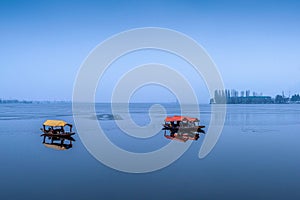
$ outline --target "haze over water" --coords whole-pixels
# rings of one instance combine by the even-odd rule
[[[101,199],[139,199],[235,199],[300,199],[300,175],[299,171],[300,161],[299,157],[300,147],[299,143],[300,139],[299,131],[300,127],[300,105],[228,105],[225,125],[221,136],[215,147],[209,155],[201,160],[197,157],[205,135],[201,135],[200,139],[194,142],[187,152],[179,159],[169,166],[158,171],[144,174],[130,174],[117,171],[102,164],[90,155],[81,142],[78,133],[73,137],[77,140],[70,150],[60,151],[48,148],[43,145],[40,128],[46,119],[61,119],[74,124],[72,115],[71,104],[64,103],[56,104],[0,104],[0,132],[1,160],[0,175],[1,199]],[[163,137],[162,131],[153,137],[146,140],[133,138],[121,132],[113,120],[98,120],[112,142],[120,147],[130,151],[139,152],[145,152],[152,151],[166,145],[169,141]],[[131,104],[130,113],[137,124],[144,125],[149,122],[148,110],[151,104]],[[201,124],[208,126],[211,114],[209,105],[200,105],[200,114]],[[111,113],[109,104],[97,104],[96,109],[98,116]],[[179,107],[175,104],[164,104],[168,115],[179,114]]]

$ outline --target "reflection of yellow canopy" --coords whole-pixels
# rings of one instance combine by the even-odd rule
[[[59,146],[58,144],[50,144],[44,143],[44,146],[50,148],[57,150],[65,150],[67,149],[63,146]]]
[[[65,126],[67,123],[65,121],[59,120],[46,120],[43,125],[48,126]]]

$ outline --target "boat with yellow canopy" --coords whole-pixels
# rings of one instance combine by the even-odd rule
[[[47,136],[51,141],[52,144],[54,140],[60,140],[62,145],[64,144],[64,140],[69,140],[71,145],[73,140],[74,141],[76,140],[71,136],[75,134],[75,132],[72,132],[72,124],[70,124],[62,120],[46,120],[43,124],[43,128],[41,128],[41,130],[43,133],[44,134],[40,135],[44,137],[43,142],[44,144]]]

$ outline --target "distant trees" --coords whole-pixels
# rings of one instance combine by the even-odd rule
[[[275,99],[275,103],[280,104],[284,103],[284,97],[281,95],[276,95]]]
[[[29,103],[32,103],[34,101],[28,101],[24,100],[20,101],[15,99],[11,99],[7,100],[8,99],[1,99],[0,97],[0,104],[5,104],[14,103],[12,104],[19,103],[27,103],[25,104]]]
[[[292,104],[296,103],[300,103],[300,95],[298,94],[296,94],[291,97],[291,98],[280,95],[277,95],[275,99],[275,103],[280,104],[286,104],[290,103]]]
[[[300,95],[298,94],[296,94],[292,96],[290,100],[292,102],[300,102]]]
[[[240,96],[238,91],[233,89],[231,90],[225,89],[227,90],[215,90],[214,94],[214,98],[210,99],[210,103],[223,104],[271,104],[273,103],[278,104],[299,103],[300,103],[300,94],[296,94],[291,97],[286,97],[282,91],[282,95],[276,95],[274,99],[270,96],[263,96],[262,93],[258,93],[254,92],[252,96],[250,96],[250,90],[242,91],[240,92]]]

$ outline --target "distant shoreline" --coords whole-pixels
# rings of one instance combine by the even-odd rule
[[[210,99],[210,104],[300,104],[300,96],[299,94],[295,94],[290,97],[286,97],[282,91],[282,95],[277,94],[274,98],[270,96],[265,96],[261,94],[255,93],[254,91],[252,96],[250,96],[250,90],[243,91],[239,92],[236,90],[232,89],[232,90],[227,89],[225,90],[215,90],[214,94],[214,98]]]
[[[71,104],[74,102],[70,101],[37,101],[19,100],[4,100],[0,101],[0,105],[11,104],[63,104],[63,103],[67,104]],[[300,102],[296,102],[278,103],[273,103],[275,102],[269,103],[237,103],[241,101],[238,100],[237,102],[223,103],[211,103],[213,102],[207,103],[199,103],[199,105],[208,105],[213,104],[224,105],[228,104],[227,105],[233,104],[240,105],[248,104],[253,105],[263,104],[266,105],[266,104],[270,105],[287,104],[300,104]],[[172,104],[176,104],[178,103],[170,102],[130,102],[130,104],[165,104],[167,105]],[[113,104],[110,102],[93,102],[87,103],[81,102],[84,104]],[[114,104],[127,104],[126,102],[122,103],[119,102]],[[185,105],[189,105],[189,103],[182,103]]]
[[[0,99],[0,104],[40,104],[55,103],[73,103],[70,101],[51,101],[47,100],[43,101],[25,100],[9,99],[10,100],[6,99]]]

